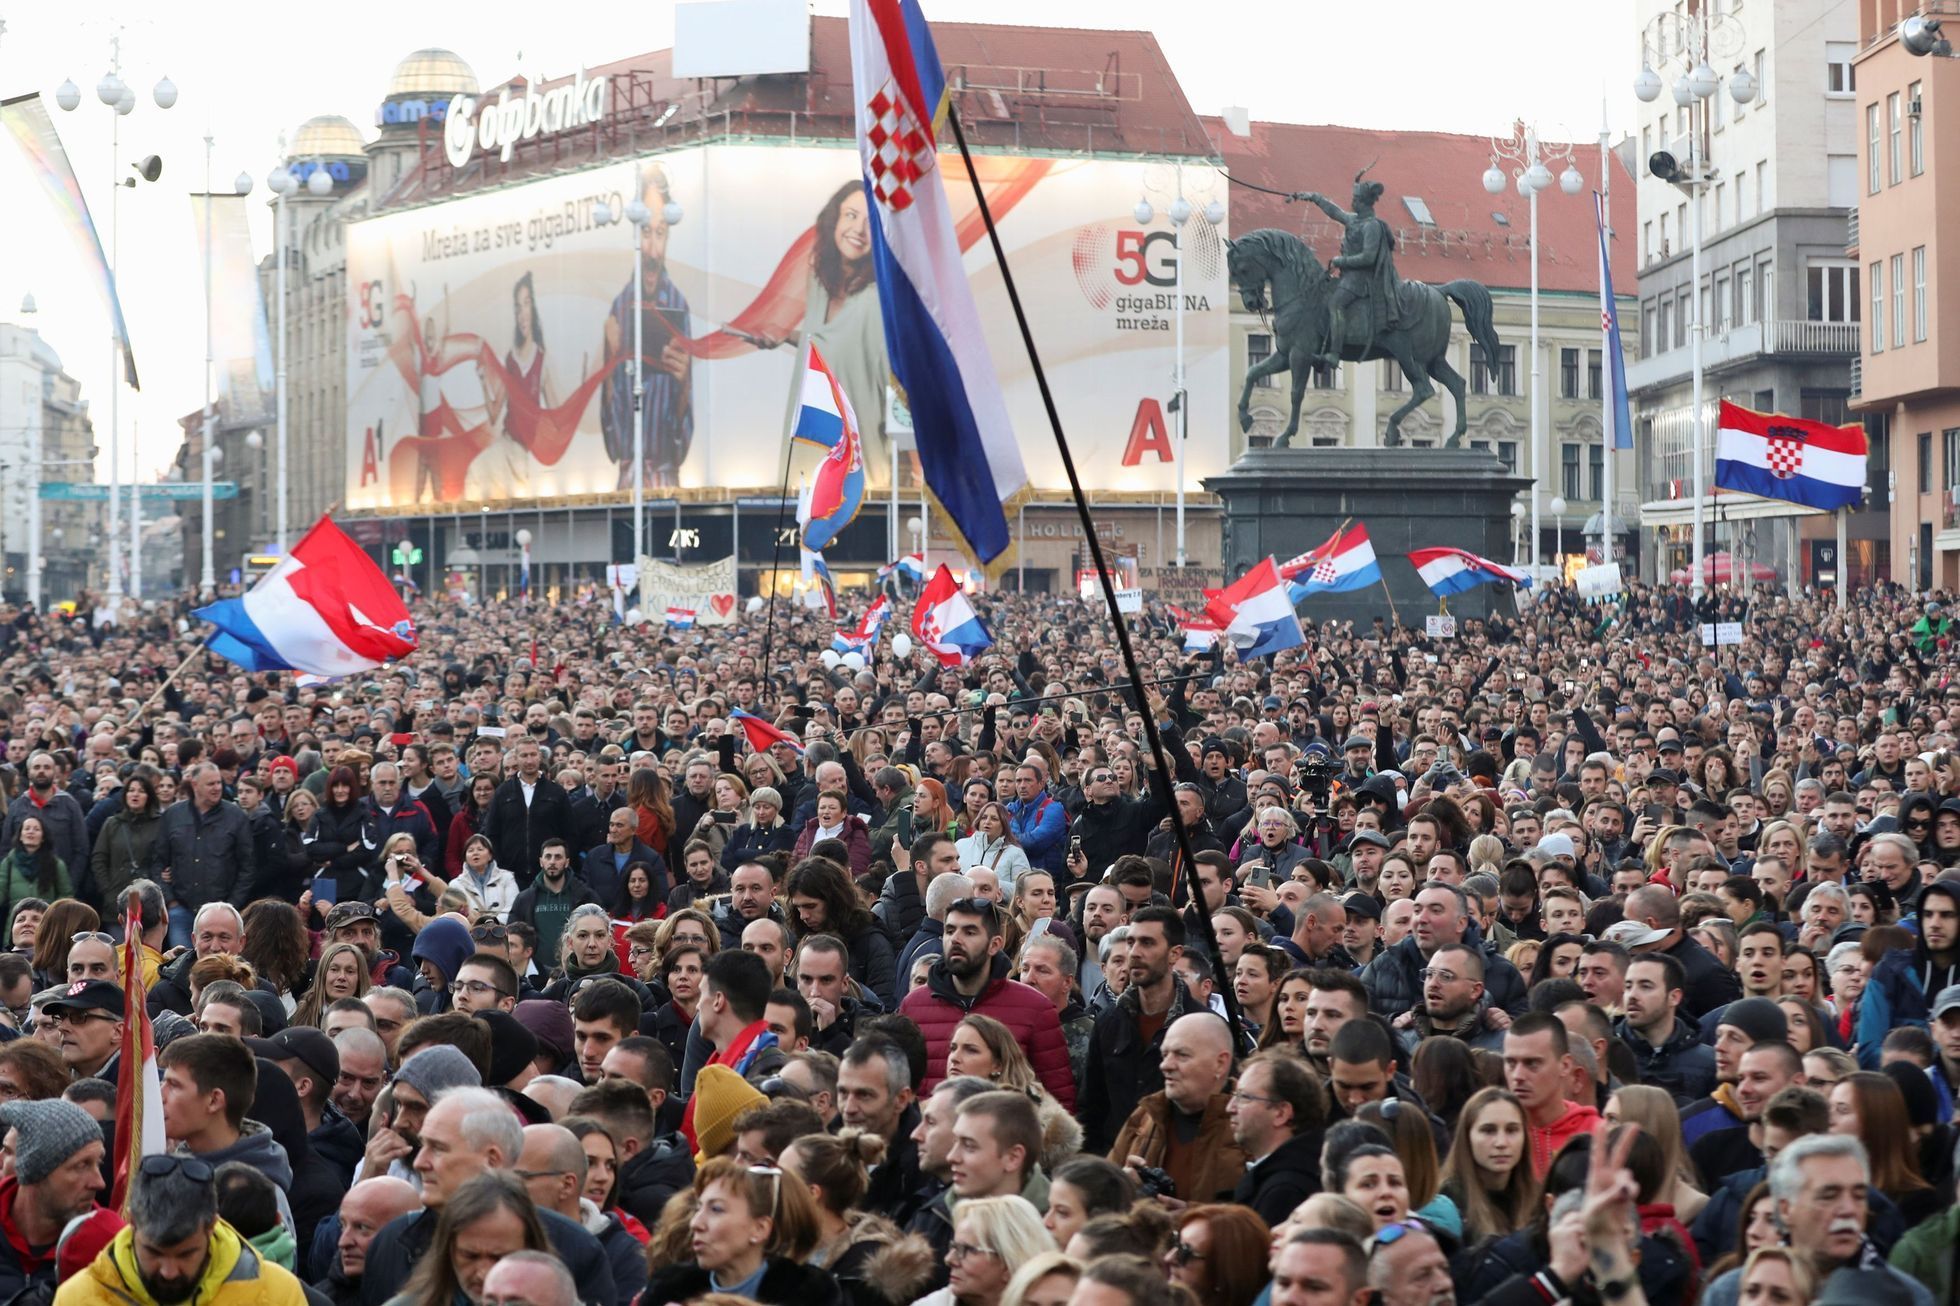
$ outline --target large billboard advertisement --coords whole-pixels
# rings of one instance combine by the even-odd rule
[[[918,484],[902,397],[891,392],[856,153],[846,148],[719,144],[665,153],[378,217],[349,227],[348,507],[365,509],[560,497],[630,488],[637,446],[647,487],[776,487],[789,457],[793,483],[817,455],[786,443],[803,344],[814,338],[857,412],[872,493]],[[1103,491],[1175,488],[1176,249],[1166,212],[1178,186],[1173,166],[1155,162],[983,156],[976,164],[1086,484]],[[1183,350],[1192,416],[1186,483],[1225,467],[1228,335],[1223,231],[1198,212],[1183,228]],[[1067,483],[965,168],[951,155],[942,161],[980,311],[1030,477],[1042,489]],[[635,227],[622,217],[636,195],[647,205],[635,295]],[[1184,170],[1223,202],[1223,178]],[[1154,223],[1139,225],[1133,210],[1153,195]],[[633,381],[636,349],[641,371],[637,433]]]

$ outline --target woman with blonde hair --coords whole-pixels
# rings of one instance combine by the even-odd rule
[[[1083,1265],[1061,1252],[1043,1252],[1026,1261],[1013,1275],[1001,1297],[1000,1306],[1067,1306],[1081,1277]]]
[[[1785,881],[1793,884],[1804,879],[1806,848],[1807,842],[1799,825],[1789,820],[1777,820],[1765,824],[1759,834],[1756,847],[1757,858],[1774,857],[1783,863],[1786,871]]]
[[[720,950],[721,937],[719,929],[707,911],[691,907],[674,911],[659,922],[653,945],[657,956],[664,957],[669,948],[679,942],[691,942],[701,947],[710,959]]]
[[[1677,1220],[1689,1225],[1707,1204],[1710,1198],[1697,1187],[1697,1171],[1688,1154],[1681,1127],[1679,1111],[1672,1096],[1663,1089],[1649,1085],[1627,1085],[1614,1092],[1603,1115],[1609,1123],[1627,1122],[1636,1125],[1659,1144],[1663,1153],[1665,1173],[1671,1177],[1667,1186],[1655,1196],[1655,1203],[1672,1204]]]
[[[1037,1095],[1041,1090],[1040,1083],[1025,1052],[1006,1025],[993,1017],[977,1013],[966,1016],[955,1026],[947,1050],[946,1077],[971,1076],[990,1080],[1000,1088]]]
[[[953,1238],[944,1258],[950,1272],[948,1287],[919,1299],[920,1306],[1000,1306],[1009,1281],[1019,1269],[1040,1254],[1057,1250],[1035,1207],[1025,1197],[1010,1195],[962,1200],[954,1210]]]
[[[1507,858],[1506,848],[1503,840],[1494,834],[1486,833],[1477,835],[1471,842],[1467,853],[1472,873],[1484,873],[1500,877],[1502,867]]]

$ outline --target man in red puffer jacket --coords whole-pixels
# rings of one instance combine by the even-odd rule
[[[1571,1070],[1568,1034],[1562,1022],[1550,1013],[1534,1012],[1519,1018],[1508,1029],[1503,1048],[1507,1086],[1519,1099],[1526,1113],[1534,1177],[1542,1179],[1561,1147],[1574,1136],[1590,1135],[1601,1116],[1594,1107],[1568,1101],[1565,1089]]]
[[[978,1013],[1000,1020],[1026,1052],[1044,1088],[1067,1111],[1074,1112],[1076,1088],[1066,1042],[1054,1003],[1033,988],[1008,978],[1009,963],[1003,954],[1002,922],[993,902],[961,898],[949,906],[944,922],[944,953],[931,969],[926,987],[909,992],[898,1010],[920,1028],[928,1048],[928,1066],[921,1094],[930,1093],[946,1075],[946,1058],[954,1029],[965,1016]]]

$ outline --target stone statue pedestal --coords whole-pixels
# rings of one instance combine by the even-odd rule
[[[1476,449],[1401,448],[1263,448],[1250,450],[1225,473],[1205,479],[1203,488],[1221,497],[1224,508],[1223,572],[1228,579],[1240,575],[1269,553],[1280,563],[1323,543],[1345,519],[1365,526],[1402,622],[1420,628],[1426,615],[1438,612],[1438,599],[1428,590],[1406,556],[1411,549],[1444,546],[1462,549],[1509,565],[1512,559],[1514,496],[1530,490],[1531,480],[1509,473],[1492,454]],[[1361,590],[1314,595],[1298,607],[1303,619],[1352,621],[1363,628],[1375,617],[1390,618],[1389,604],[1379,584]],[[1482,586],[1450,598],[1450,612],[1463,618],[1516,610],[1507,587]]]

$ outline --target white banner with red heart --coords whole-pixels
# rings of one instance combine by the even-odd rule
[[[737,559],[732,555],[712,562],[680,564],[642,556],[637,564],[640,583],[639,603],[642,611],[657,614],[673,607],[694,611],[696,626],[733,624],[737,616]]]

